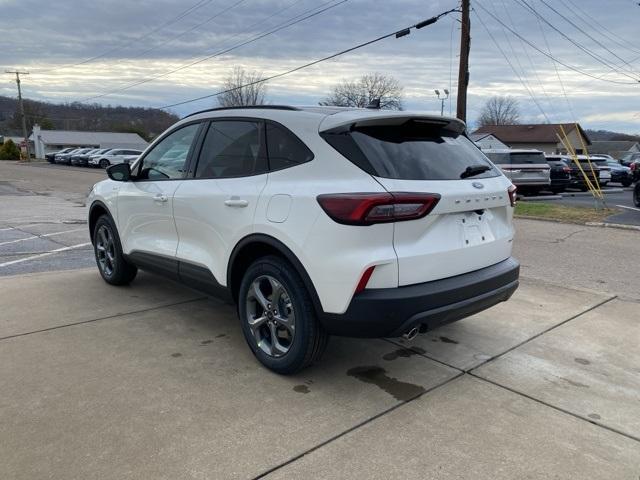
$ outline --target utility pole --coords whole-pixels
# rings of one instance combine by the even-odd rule
[[[461,0],[462,11],[461,26],[461,35],[460,56],[458,82],[457,107],[457,118],[466,122],[467,98],[467,89],[469,81],[469,64],[468,66],[470,47],[470,0]]]
[[[24,108],[21,92],[21,88],[20,75],[28,75],[30,72],[12,71],[5,71],[5,73],[12,74],[16,74],[16,80],[18,91],[18,97],[21,119],[23,133],[26,149],[27,157],[27,161],[30,161],[30,148],[28,138]]]

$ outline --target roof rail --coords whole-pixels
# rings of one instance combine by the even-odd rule
[[[199,114],[209,112],[228,110],[253,109],[263,109],[267,110],[271,109],[278,110],[299,111],[300,109],[296,107],[292,106],[284,105],[254,105],[250,106],[242,106],[220,107],[216,107],[202,110],[194,112],[183,117],[183,118],[187,118]]]

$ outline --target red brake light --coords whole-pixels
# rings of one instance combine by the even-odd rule
[[[517,188],[515,185],[511,185],[508,189],[508,194],[510,201],[511,206],[515,208],[516,203],[516,199],[517,195],[516,194]]]
[[[432,193],[413,193],[395,192],[393,193],[355,193],[325,194],[317,196],[317,201],[330,218],[339,223],[349,225],[360,225],[360,226],[417,219],[425,216],[432,211],[440,199],[440,195]]]
[[[568,166],[564,166],[566,167],[563,167],[563,171],[567,173],[570,173],[571,171],[571,170]]]
[[[364,290],[375,268],[375,266],[370,266],[370,267],[366,269],[361,278],[356,288],[355,293],[355,294],[359,293]]]

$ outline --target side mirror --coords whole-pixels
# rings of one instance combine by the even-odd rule
[[[126,182],[130,180],[131,176],[130,165],[126,163],[120,163],[108,167],[106,171],[109,178],[112,180],[120,182]]]

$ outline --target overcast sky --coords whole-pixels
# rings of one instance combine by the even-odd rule
[[[305,13],[336,4],[334,8],[259,40],[193,66],[89,102],[156,107],[216,92],[234,64],[271,75],[416,23],[458,5],[456,0],[259,0],[151,0],[90,2],[77,0],[0,0],[1,66],[3,70],[19,68],[32,72],[22,80],[24,97],[60,102],[78,101],[150,79],[250,39]],[[640,10],[636,0],[484,0],[473,2],[468,119],[473,126],[483,101],[494,95],[512,95],[519,100],[523,122],[567,122],[577,120],[585,127],[640,133],[640,44],[638,37]],[[444,111],[454,113],[460,31],[457,13],[401,39],[392,38],[268,83],[269,103],[316,104],[336,82],[376,71],[396,77],[404,87],[405,107],[439,113],[440,104],[433,91],[448,88],[453,94]],[[555,63],[500,25],[498,19],[536,47],[596,79]],[[218,104],[214,98],[171,109],[179,115]],[[0,83],[0,95],[16,96],[15,82],[6,74]],[[580,47],[560,35],[521,4],[525,2]],[[480,20],[484,22],[495,40],[491,39]]]

